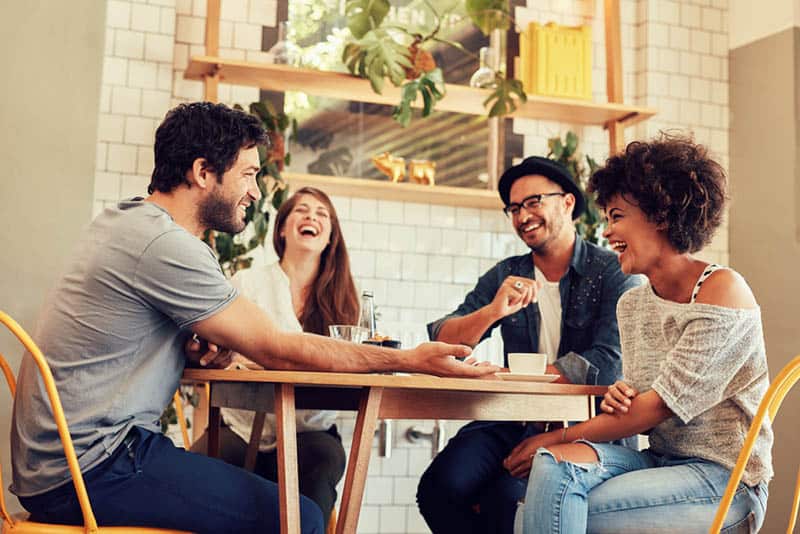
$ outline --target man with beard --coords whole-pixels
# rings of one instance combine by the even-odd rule
[[[258,147],[266,144],[266,135],[257,118],[221,105],[197,103],[181,105],[169,112],[155,134],[155,167],[147,197],[123,201],[103,211],[90,225],[74,257],[40,316],[36,338],[52,368],[95,515],[100,525],[150,526],[204,533],[279,532],[278,490],[275,483],[223,462],[177,448],[159,432],[158,419],[177,386],[184,367],[184,347],[194,332],[212,344],[233,349],[267,368],[355,372],[401,370],[453,376],[480,376],[497,370],[491,366],[477,366],[454,359],[468,355],[469,347],[431,343],[406,351],[343,342],[309,334],[281,332],[255,304],[243,299],[225,278],[212,250],[200,239],[206,230],[242,232],[246,208],[261,197],[255,177],[260,169]],[[32,358],[28,354],[21,365],[12,426],[13,491],[36,521],[81,525],[83,519],[53,419]],[[300,497],[302,531],[322,533],[322,513],[310,499]]]
[[[613,252],[587,242],[576,234],[573,222],[585,210],[585,200],[566,168],[550,159],[534,156],[507,170],[500,179],[498,188],[506,214],[531,253],[504,259],[483,275],[461,305],[452,313],[428,325],[431,339],[474,346],[500,327],[505,355],[512,352],[535,352],[548,354],[547,373],[560,374],[559,382],[598,385],[611,384],[621,376],[620,347],[615,304],[622,293],[637,284],[637,280],[623,274]],[[472,422],[461,429],[423,474],[417,496],[420,511],[434,533],[512,532],[515,507],[525,494],[526,480],[513,477],[503,466],[503,461],[519,442],[545,429],[545,423]]]

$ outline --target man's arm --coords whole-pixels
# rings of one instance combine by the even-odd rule
[[[454,357],[467,357],[471,351],[468,347],[441,343],[427,343],[410,350],[389,349],[365,344],[355,344],[312,334],[280,332],[258,306],[240,295],[227,307],[210,317],[194,323],[191,327],[198,335],[214,344],[232,349],[268,369],[295,369],[348,372],[385,371],[421,372],[441,376],[477,377],[495,372],[498,368],[488,365],[475,365],[458,361]]]
[[[633,276],[627,276],[621,272],[615,259],[606,268],[602,276],[601,301],[600,312],[592,328],[592,342],[590,347],[580,353],[570,352],[555,361],[555,368],[572,383],[585,384],[610,384],[618,378],[621,359],[620,339],[616,311],[617,301],[624,292],[640,284],[640,280]]]

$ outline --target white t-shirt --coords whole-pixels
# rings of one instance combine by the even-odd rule
[[[257,304],[269,317],[278,329],[289,332],[302,332],[302,327],[294,312],[291,296],[289,279],[278,263],[238,271],[231,280],[231,284],[239,290],[240,294]],[[298,432],[327,430],[333,425],[338,414],[336,411],[307,410],[297,410],[296,426]],[[224,420],[236,435],[249,443],[254,416],[254,411],[222,408],[221,412]],[[272,450],[276,447],[275,418],[274,414],[267,414],[258,451],[266,452]]]
[[[537,295],[540,317],[539,343],[538,352],[548,354],[548,363],[552,364],[557,358],[560,341],[562,308],[559,287],[559,280],[550,282],[538,268],[534,267],[536,280],[541,282],[542,286]]]

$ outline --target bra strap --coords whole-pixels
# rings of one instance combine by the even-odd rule
[[[699,292],[700,288],[703,283],[711,274],[717,270],[725,268],[717,264],[709,264],[705,269],[698,279],[695,285],[691,296],[690,303],[694,303]]]

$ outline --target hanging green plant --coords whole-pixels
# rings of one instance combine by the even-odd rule
[[[436,102],[445,96],[446,90],[441,69],[437,68],[432,54],[423,47],[428,43],[445,43],[473,56],[461,44],[439,37],[443,18],[450,11],[438,12],[428,0],[423,2],[435,17],[436,25],[427,35],[411,32],[406,28],[395,26],[381,27],[390,9],[389,0],[347,0],[345,9],[348,27],[355,40],[345,44],[341,60],[352,74],[369,80],[373,91],[381,95],[386,79],[401,89],[401,101],[393,110],[392,116],[404,127],[408,125],[412,117],[412,105],[419,95],[423,102],[421,117],[427,117],[432,113]],[[466,9],[471,20],[487,35],[495,29],[508,29],[510,22],[508,0],[467,0]],[[496,72],[497,81],[490,95],[484,103],[490,117],[501,116],[516,111],[518,101],[525,102],[527,98],[519,81],[506,79],[501,73]]]

